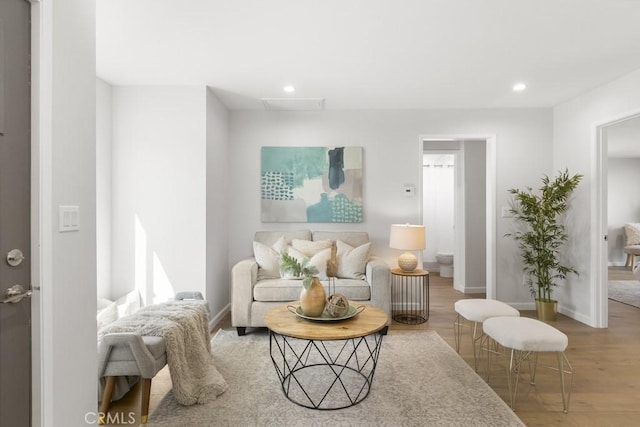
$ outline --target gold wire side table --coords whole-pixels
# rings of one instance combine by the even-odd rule
[[[392,279],[392,318],[397,322],[407,324],[418,324],[426,322],[429,317],[429,272],[424,270],[417,269],[411,272],[406,272],[398,268],[391,269]]]

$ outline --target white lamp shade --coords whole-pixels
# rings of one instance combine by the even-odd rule
[[[392,224],[390,232],[390,247],[395,249],[408,250],[421,250],[425,249],[425,227],[422,225],[398,224]]]

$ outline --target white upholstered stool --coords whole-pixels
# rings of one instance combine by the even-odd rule
[[[521,364],[528,359],[531,378],[531,384],[535,386],[535,377],[539,352],[556,352],[557,367],[541,365],[560,372],[560,379],[563,404],[563,412],[568,413],[569,402],[573,378],[572,368],[564,352],[568,344],[568,339],[566,335],[552,326],[535,319],[520,317],[495,317],[486,320],[483,325],[483,332],[503,348],[506,368],[508,385],[512,409],[515,410],[515,401]],[[565,386],[564,374],[571,375],[568,390]],[[489,352],[487,364],[489,373],[491,364],[491,352]],[[506,359],[509,351],[510,352],[508,364]]]
[[[454,307],[457,314],[454,324],[454,334],[456,350],[459,354],[460,347],[461,335],[464,320],[471,322],[472,333],[471,338],[473,349],[475,370],[477,371],[478,367],[478,355],[477,342],[482,339],[483,334],[478,331],[478,325],[482,325],[485,320],[492,317],[501,316],[519,316],[520,314],[518,310],[500,301],[487,299],[463,299],[455,302]]]

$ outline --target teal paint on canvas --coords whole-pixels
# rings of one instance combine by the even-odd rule
[[[355,223],[363,221],[362,185],[362,147],[263,147],[261,153],[261,199],[262,222],[338,222]]]
[[[262,172],[284,172],[293,174],[293,181],[295,186],[300,186],[305,179],[320,177],[324,173],[326,173],[328,166],[327,149],[324,147],[262,147]]]

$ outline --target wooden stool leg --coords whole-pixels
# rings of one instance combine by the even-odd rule
[[[142,378],[141,381],[142,390],[141,403],[141,423],[146,425],[148,418],[149,405],[150,397],[151,384],[152,378]]]
[[[99,413],[99,417],[98,421],[100,425],[104,424],[104,419],[109,407],[111,399],[115,384],[116,378],[115,376],[107,376],[106,379],[106,384],[103,393],[102,401],[100,406]]]
[[[626,259],[625,264],[625,268],[629,266],[630,265],[631,255],[629,254],[628,253]]]

